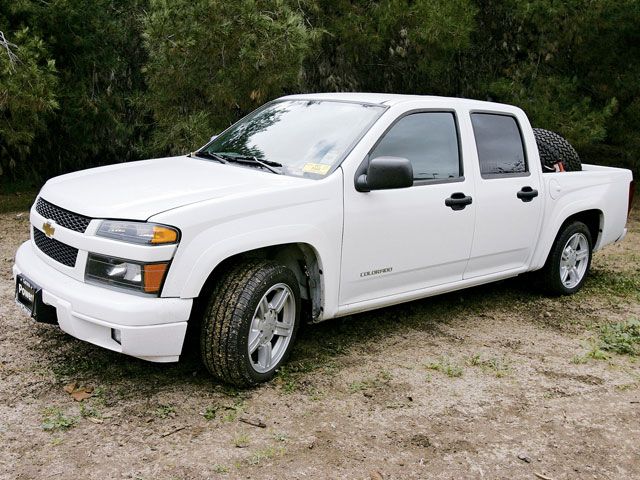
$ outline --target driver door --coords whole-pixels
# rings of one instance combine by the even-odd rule
[[[406,114],[396,120],[372,149],[367,160],[383,156],[403,157],[411,161],[415,181],[413,187],[365,192],[357,192],[352,181],[345,181],[344,229],[340,294],[340,305],[347,305],[461,280],[471,252],[476,206],[472,201],[475,194],[473,182],[464,178],[459,140],[459,131],[455,113],[448,111],[419,111]],[[470,197],[471,204],[446,206],[445,199]]]

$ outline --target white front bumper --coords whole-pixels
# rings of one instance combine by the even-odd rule
[[[42,288],[42,296],[44,303],[55,307],[60,329],[77,338],[108,349],[154,362],[169,362],[178,361],[182,348],[193,301],[189,299],[171,298],[154,298],[119,292],[81,282],[55,269],[41,259],[31,241],[26,241],[17,251],[12,275],[22,274]],[[121,343],[116,342],[112,337],[112,329],[121,330]]]

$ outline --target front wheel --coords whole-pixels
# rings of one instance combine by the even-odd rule
[[[576,221],[567,225],[560,233],[556,239],[542,272],[542,279],[544,283],[544,287],[549,293],[557,295],[570,295],[580,290],[587,276],[590,267],[592,255],[592,238],[588,227],[582,222]]]
[[[289,268],[270,261],[258,260],[241,263],[229,269],[217,282],[203,318],[201,334],[201,350],[203,362],[209,371],[220,380],[241,387],[251,386],[271,379],[280,365],[284,362],[291,349],[299,323],[300,313],[300,294],[297,278]]]

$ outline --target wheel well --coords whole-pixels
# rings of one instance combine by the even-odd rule
[[[603,224],[603,215],[601,211],[596,209],[588,210],[574,214],[565,220],[560,230],[561,231],[568,224],[574,221],[579,221],[585,224],[589,230],[592,238],[593,248],[595,249],[598,243]]]
[[[222,273],[232,265],[245,259],[259,258],[277,261],[291,269],[298,280],[303,306],[303,320],[310,322],[319,320],[322,314],[323,285],[322,280],[323,271],[316,251],[311,245],[304,243],[291,243],[264,247],[234,255],[220,262],[209,275],[200,291],[197,302],[206,303],[215,283]]]

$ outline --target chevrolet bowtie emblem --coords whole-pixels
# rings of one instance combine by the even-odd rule
[[[48,238],[52,238],[54,234],[55,230],[55,229],[49,221],[48,221],[44,223],[42,228],[45,234]]]

